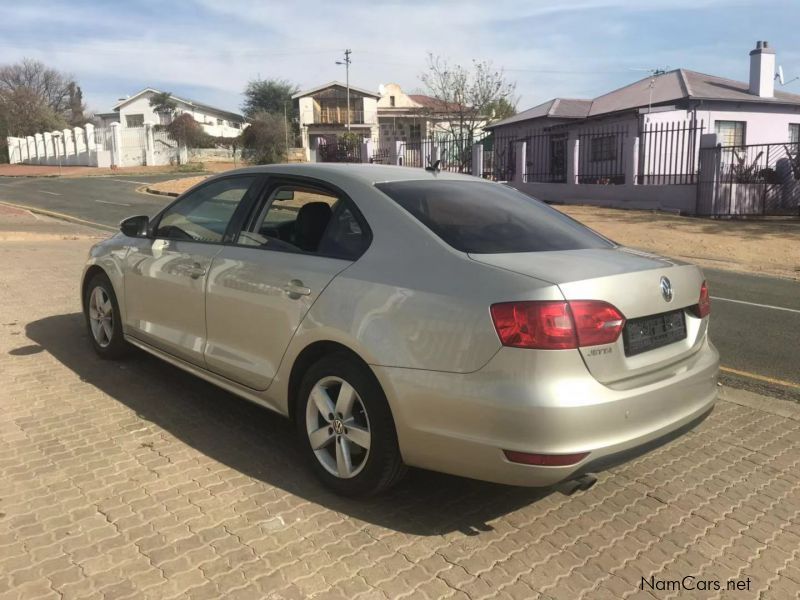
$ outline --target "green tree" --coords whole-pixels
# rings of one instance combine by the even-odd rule
[[[85,113],[86,111],[86,106],[83,101],[83,96],[81,87],[72,81],[67,85],[68,94],[69,110],[68,121],[70,125],[74,127],[78,126],[82,127],[87,121]]]
[[[511,99],[502,98],[489,103],[487,109],[487,115],[493,123],[513,116],[517,113],[516,106],[516,100],[512,103]]]
[[[174,117],[177,110],[177,103],[172,97],[172,92],[160,92],[152,95],[149,99],[149,106],[159,115],[162,125],[166,125],[170,123]]]
[[[251,124],[242,131],[241,138],[241,155],[243,159],[252,164],[267,164],[284,162],[286,158],[286,124],[282,114],[266,112],[259,112],[252,116]]]
[[[289,117],[294,117],[294,110],[292,96],[299,91],[298,86],[286,80],[280,79],[258,79],[249,81],[244,92],[245,99],[242,108],[245,116],[252,117],[259,113],[278,113],[283,115],[285,109]]]
[[[207,147],[209,136],[205,132],[200,124],[188,113],[184,113],[174,118],[169,124],[164,127],[170,138],[176,141],[179,145],[189,147]]]

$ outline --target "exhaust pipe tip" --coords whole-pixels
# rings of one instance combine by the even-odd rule
[[[579,490],[582,491],[586,491],[593,487],[597,482],[597,475],[593,473],[586,473],[576,478],[559,483],[555,488],[564,495],[570,496]]]

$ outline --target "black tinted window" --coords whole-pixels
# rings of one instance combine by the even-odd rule
[[[342,206],[334,215],[320,243],[319,252],[329,255],[345,258],[356,259],[365,251],[370,240],[349,207]]]
[[[451,246],[460,251],[472,253],[512,253],[613,247],[611,243],[582,225],[545,204],[506,186],[487,182],[442,181],[406,181],[377,184],[378,188],[403,207]]]

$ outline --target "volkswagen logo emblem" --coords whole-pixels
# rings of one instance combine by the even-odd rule
[[[666,302],[671,302],[673,298],[673,292],[670,280],[666,277],[662,276],[660,280],[660,288],[662,296]]]

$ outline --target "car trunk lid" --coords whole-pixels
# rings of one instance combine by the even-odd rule
[[[579,349],[589,371],[602,383],[611,384],[648,374],[679,362],[694,353],[703,341],[707,321],[696,317],[688,308],[697,304],[703,279],[702,272],[693,265],[627,248],[608,248],[526,253],[469,255],[473,260],[556,284],[566,300],[599,300],[614,305],[625,317],[626,325],[617,341],[611,344],[583,347]],[[662,290],[662,278],[668,280],[672,298],[667,300]]]

